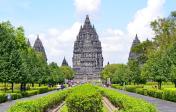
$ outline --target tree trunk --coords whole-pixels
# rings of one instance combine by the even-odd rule
[[[11,85],[11,89],[13,94],[14,88],[14,83],[12,81]]]
[[[6,94],[6,88],[7,86],[5,81],[4,90]]]
[[[34,87],[34,83],[32,83],[32,87]]]
[[[41,86],[40,82],[39,84],[39,88]]]
[[[176,79],[174,79],[174,84],[176,89]]]
[[[158,81],[158,89],[161,89],[162,81],[160,81],[162,80]]]

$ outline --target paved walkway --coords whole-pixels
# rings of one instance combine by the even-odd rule
[[[126,94],[130,96],[133,96],[134,97],[143,99],[155,105],[156,105],[157,109],[158,107],[159,112],[176,112],[176,103],[164,100],[151,97],[138,94],[129,92],[122,90],[117,90],[120,92],[124,94]]]
[[[0,112],[6,112],[10,106],[14,104],[16,101],[20,101],[32,99],[38,98],[52,93],[57,92],[55,91],[57,90],[45,93],[32,96],[28,97],[15,100],[9,101],[4,103],[0,103]]]

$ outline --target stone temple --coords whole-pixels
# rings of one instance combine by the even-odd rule
[[[99,40],[99,38],[94,26],[92,25],[89,19],[89,16],[87,15],[83,26],[80,27],[80,30],[77,36],[77,38],[75,42],[74,43],[73,57],[72,60],[73,64],[73,68],[76,72],[76,74],[74,78],[75,81],[79,81],[83,82],[95,80],[100,80],[100,72],[103,68],[103,60],[101,43]]]
[[[135,46],[140,44],[140,39],[139,41],[138,37],[136,33],[135,39],[133,41],[129,55],[128,61],[129,60],[137,60],[140,55],[140,54],[137,53],[133,51],[133,49]]]
[[[36,40],[35,41],[33,48],[38,52],[41,52],[44,56],[45,61],[47,61],[47,58],[44,47],[43,46],[42,42],[39,37],[39,35],[38,35]]]

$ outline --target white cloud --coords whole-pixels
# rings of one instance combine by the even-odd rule
[[[48,29],[48,31],[43,33],[44,32],[40,33],[39,32],[39,36],[45,48],[46,53],[48,58],[48,62],[56,62],[60,65],[62,62],[64,55],[68,61],[70,65],[72,64],[71,61],[73,50],[74,39],[75,41],[76,39],[76,37],[80,28],[80,24],[81,25],[79,22],[75,22],[72,26],[64,30],[60,30],[55,28]],[[32,45],[33,45],[35,40],[37,36],[37,34],[31,34],[27,37],[30,39]]]
[[[86,13],[90,14],[95,13],[98,11],[101,3],[101,0],[74,0],[74,4],[76,8],[76,12],[79,14]]]
[[[142,9],[140,9],[134,14],[134,18],[127,26],[127,30],[125,31],[121,30],[117,28],[113,29],[114,28],[108,28],[100,32],[96,32],[99,34],[99,38],[102,44],[103,55],[104,59],[104,63],[105,65],[108,61],[111,63],[126,63],[128,58],[128,56],[132,41],[133,40],[136,33],[138,33],[139,38],[143,40],[147,38],[152,36],[152,32],[150,26],[150,21],[151,21],[161,16],[162,16],[162,9],[164,4],[164,0],[148,0],[146,7]],[[40,37],[43,43],[46,50],[47,55],[49,62],[53,61],[58,63],[59,65],[62,62],[64,55],[68,61],[70,65],[72,65],[73,45],[80,28],[81,23],[79,22],[75,22],[71,27],[67,28],[64,30],[53,28],[48,29],[48,31],[40,33]],[[98,11],[100,4],[101,0],[74,0],[76,8],[76,11],[80,13],[85,12],[93,13],[97,11]],[[32,34],[28,36],[30,39],[32,43],[33,43],[36,38],[36,34]]]
[[[165,3],[165,0],[148,0],[147,5],[145,8],[141,9],[140,9],[135,13],[134,18],[128,25],[127,28],[129,35],[135,35],[136,33],[140,35],[141,36],[143,37],[141,38],[139,39],[145,40],[143,39],[149,38],[151,39],[153,35],[152,29],[150,27],[150,22],[160,17],[162,17],[163,13],[162,11],[164,3]]]

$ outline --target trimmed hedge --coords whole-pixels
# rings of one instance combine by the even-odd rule
[[[117,84],[113,84],[110,86],[117,89],[121,89],[122,91],[123,88],[124,87]]]
[[[134,87],[134,85],[128,86],[130,85],[126,86],[124,90],[131,92],[137,93],[139,94],[153,97],[166,100],[176,102],[176,88],[166,88],[162,90],[155,89],[149,88],[151,89],[138,88],[141,86]],[[122,88],[124,87],[121,86],[120,88],[119,85],[114,84],[112,87],[117,89]]]
[[[39,94],[44,93],[49,91],[48,87],[44,86],[42,87],[35,87],[31,89],[34,90],[38,90],[39,92]]]
[[[114,90],[112,90],[104,88],[99,87],[100,92],[101,90],[102,95],[108,98],[111,102],[113,104],[121,110],[118,110],[118,112],[120,111],[121,112],[157,112],[157,111],[156,107],[149,103],[141,99],[139,99],[125,95]]]
[[[163,92],[164,95],[163,96],[165,100],[173,101],[176,102],[176,88],[166,88],[168,89],[164,89]]]
[[[0,103],[7,101],[7,98],[5,93],[0,93]]]
[[[102,97],[100,93],[99,93],[95,87],[96,86],[93,86],[89,84],[83,84],[85,85],[78,86],[73,89],[71,94],[70,94],[66,100],[66,104],[68,108],[68,112],[102,112],[103,110],[102,111],[103,106],[102,101]]]
[[[10,93],[10,94],[12,98],[12,100],[15,100],[23,97],[21,93]]]
[[[125,88],[126,91],[132,92],[136,92],[136,89],[139,88],[143,88],[143,85],[126,85]]]
[[[39,94],[39,91],[37,90],[27,90],[29,91],[22,92],[22,96],[25,97],[31,96]]]
[[[69,91],[70,90],[62,90],[64,91],[59,91],[55,93],[53,93],[43,97],[31,100],[24,101],[20,101],[15,104],[16,105],[11,106],[9,110],[7,111],[10,112],[44,112],[48,110],[50,108],[61,103],[66,97]]]

